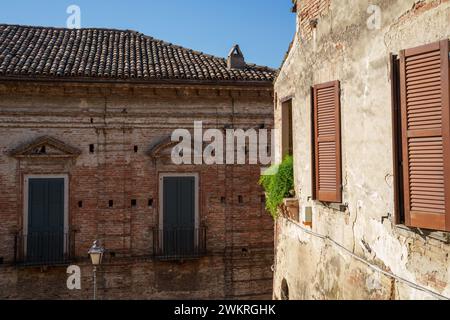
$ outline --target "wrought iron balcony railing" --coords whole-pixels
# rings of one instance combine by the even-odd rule
[[[15,237],[14,248],[15,252],[14,259],[15,264],[20,265],[38,266],[47,265],[56,265],[67,264],[74,260],[74,232],[67,233],[59,232],[31,232],[27,234],[18,233]]]
[[[165,228],[161,229],[153,228],[153,256],[160,260],[179,260],[197,258],[206,255],[206,227],[202,227],[198,228]]]

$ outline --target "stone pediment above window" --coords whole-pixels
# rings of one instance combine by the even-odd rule
[[[180,142],[173,142],[170,137],[164,137],[152,144],[148,153],[149,156],[154,159],[166,158],[170,158],[172,150],[172,148],[178,144]]]
[[[194,152],[192,149],[185,149],[181,150],[177,145],[181,142],[177,141],[172,141],[170,136],[166,137],[163,137],[154,142],[149,149],[148,154],[153,160],[159,160],[170,161],[172,154],[173,149],[177,147],[176,152],[181,152],[181,151],[190,153],[193,158]],[[209,143],[203,142],[201,147],[205,148]]]
[[[13,150],[10,154],[12,157],[19,158],[75,158],[81,154],[80,150],[52,137],[47,136],[43,136],[35,140],[30,143],[25,144]]]

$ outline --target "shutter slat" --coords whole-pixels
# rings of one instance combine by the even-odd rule
[[[332,96],[327,96],[323,97],[319,97],[320,100],[323,105],[322,109],[329,108],[333,108],[334,106],[334,97]]]
[[[426,85],[432,83],[440,82],[440,77],[427,77],[423,79],[409,80],[408,81],[408,87],[411,86],[411,88],[415,88],[415,86],[424,85]]]
[[[441,114],[442,112],[442,108],[440,103],[433,103],[431,104],[426,104],[415,106],[409,106],[408,108],[408,112],[412,110],[417,110],[415,111],[418,115],[418,113],[425,113],[430,111],[434,111],[438,110]]]
[[[427,81],[429,82],[424,82],[413,84],[409,84],[408,87],[408,92],[413,92],[416,90],[429,90],[435,87],[436,86],[436,82],[434,81]]]
[[[437,69],[435,73],[431,74],[426,74],[428,73],[422,74],[416,74],[411,76],[407,76],[410,78],[407,80],[407,84],[414,84],[419,81],[430,80],[435,81],[439,78],[436,78],[436,75],[440,76],[439,75],[439,69]]]
[[[418,79],[431,78],[435,77],[437,73],[438,73],[442,70],[439,68],[430,69],[428,68],[421,68],[423,69],[412,70],[408,72],[407,70],[406,74],[410,80],[407,81],[414,81],[414,79]]]
[[[320,119],[321,119],[319,123],[327,122],[331,120],[334,120],[334,111],[327,111],[329,112],[324,112],[319,114]]]
[[[335,126],[336,125],[332,122],[328,121],[323,121],[325,122],[320,122],[319,124],[319,128],[321,127],[325,129],[325,128],[330,127],[334,130]],[[323,131],[322,130],[321,135],[325,135]],[[333,132],[330,134],[329,135],[333,134]]]
[[[442,193],[442,189],[441,187],[437,187],[420,185],[412,185],[410,189],[413,191],[422,192],[433,192],[434,195],[439,196],[443,196]]]
[[[434,59],[431,59],[415,65],[411,65],[406,68],[407,72],[419,71],[422,70],[431,69],[435,67],[439,67],[440,63],[440,60],[438,59],[432,58]]]
[[[435,125],[438,127],[436,128],[441,128],[441,123],[439,119],[429,120],[423,119],[423,117],[419,117],[419,118],[408,120],[408,122],[410,125],[411,126],[415,126],[419,127],[416,129],[420,129],[422,125],[423,126]]]
[[[319,111],[319,115],[321,114],[334,113],[334,104],[326,104],[324,103],[322,107],[320,113]]]
[[[404,172],[404,203],[406,224],[410,226],[442,230],[450,230],[450,222],[446,216],[450,210],[449,188],[450,166],[448,162],[450,150],[450,142],[448,100],[448,40],[440,43],[402,51],[400,56],[401,74],[401,96]]]
[[[427,174],[438,175],[443,175],[443,170],[434,170],[436,169],[435,167],[433,171],[433,168],[422,168],[422,170],[415,168],[414,171],[417,175]]]
[[[433,87],[437,86],[436,85],[436,83],[429,83],[431,84],[420,86],[422,87],[416,88],[411,88],[411,85],[410,88],[408,90],[408,94],[412,94],[425,92],[425,93],[430,91],[430,88],[434,89]]]
[[[318,97],[319,99],[323,99],[329,97],[334,97],[334,92],[333,90],[321,89],[321,92],[318,93]]]
[[[438,158],[442,158],[442,152],[440,152],[433,150],[422,150],[420,151],[411,151],[410,154],[411,155],[419,157],[419,156],[428,157],[435,156]]]
[[[438,192],[429,191],[421,190],[416,190],[416,195],[417,198],[432,199],[446,199]]]
[[[441,102],[441,94],[440,92],[436,94],[431,94],[431,93],[419,95],[411,96],[408,93],[408,102],[413,102],[418,101],[422,102],[428,100],[435,100]]]
[[[313,90],[313,96],[315,143],[314,141],[315,155],[315,171],[314,175],[315,189],[315,195],[318,200],[328,202],[341,202],[341,194],[340,131],[339,88],[339,82],[332,82],[315,86]]]
[[[405,57],[407,62],[408,62],[408,65],[413,65],[422,63],[425,61],[429,61],[429,59],[435,59],[440,55],[438,51],[432,51],[430,52],[418,55],[407,57]]]
[[[426,170],[428,169],[432,171],[435,170],[440,169],[442,168],[442,164],[438,162],[433,163],[431,162],[426,162],[412,161],[410,164],[410,170]]]
[[[441,209],[444,207],[445,203],[445,199],[443,197],[442,200],[428,199],[430,198],[425,199],[421,199],[416,197],[416,199],[420,200],[421,201],[417,202],[413,200],[411,203],[413,207],[417,205],[418,206],[422,205],[420,204],[428,203],[428,206],[431,208]]]
[[[442,100],[439,98],[426,98],[428,99],[424,99],[417,101],[409,101],[408,104],[410,106],[420,106],[424,104],[435,104],[433,103],[441,104]]]
[[[434,95],[440,97],[441,95],[441,91],[439,87],[436,91],[436,88],[431,88],[433,89],[428,88],[427,90],[423,90],[423,92],[417,92],[411,91],[413,90],[408,91],[408,97],[412,98],[419,97],[433,96]]]
[[[439,107],[434,107],[436,108],[431,108],[417,109],[417,111],[411,114],[410,118],[412,119],[416,118],[423,117],[426,119],[430,119],[433,117],[442,117],[442,112]],[[425,114],[425,116],[421,115],[424,114]],[[408,110],[409,112],[411,111],[409,110]]]

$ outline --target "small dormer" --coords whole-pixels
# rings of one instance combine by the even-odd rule
[[[227,67],[229,70],[234,69],[242,69],[246,67],[244,56],[241,51],[239,45],[234,45],[229,54],[227,60]]]

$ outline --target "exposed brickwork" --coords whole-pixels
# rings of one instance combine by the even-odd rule
[[[427,11],[434,8],[443,3],[450,1],[450,0],[439,0],[427,1],[421,0],[423,1],[418,1],[413,4],[412,8],[403,14],[398,20],[398,22],[402,22],[405,20],[413,18],[415,16],[422,14]]]
[[[330,6],[331,0],[307,0],[303,1],[297,1],[297,10],[300,35],[303,40],[307,40],[311,39],[314,21],[324,15],[328,12]]]
[[[270,129],[273,123],[272,88],[157,87],[116,85],[34,84],[2,83],[0,88],[0,213],[2,220],[0,227],[0,255],[5,261],[0,267],[0,298],[66,298],[71,299],[90,298],[92,293],[91,265],[87,260],[87,252],[94,239],[100,238],[109,252],[99,273],[99,295],[101,299],[173,298],[270,298],[272,294],[273,224],[261,201],[262,190],[257,183],[260,172],[259,166],[205,166],[176,166],[163,159],[154,160],[147,154],[152,144],[170,135],[175,128],[192,128],[194,120],[204,120],[204,127],[222,127],[231,123],[240,128],[256,128],[263,124]],[[39,268],[15,268],[12,264],[14,256],[14,233],[23,228],[23,181],[26,174],[69,174],[69,226],[76,231],[75,252],[82,270],[82,291],[67,291],[65,268],[53,267],[43,270]],[[157,262],[151,258],[153,235],[151,230],[159,224],[159,174],[168,172],[199,173],[200,222],[207,227],[207,256],[198,260],[179,262]],[[10,151],[43,135],[52,137],[80,150],[81,154],[73,159],[57,159],[45,160],[11,157]],[[94,152],[90,153],[89,144],[94,144]],[[136,207],[131,206],[131,199],[136,199]],[[238,196],[243,196],[243,202],[239,204]],[[153,199],[153,206],[149,207],[149,199]],[[109,208],[109,200],[113,200],[113,207]]]

